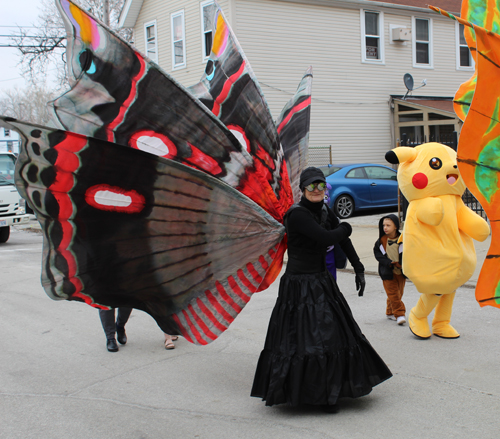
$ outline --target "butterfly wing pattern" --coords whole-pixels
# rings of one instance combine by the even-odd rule
[[[153,316],[164,332],[183,335],[192,343],[205,344],[216,339],[230,324],[255,292],[265,289],[279,276],[287,243],[281,219],[293,201],[287,164],[278,129],[289,130],[301,112],[300,127],[293,135],[283,137],[288,152],[299,144],[303,154],[309,130],[310,85],[299,87],[301,96],[308,93],[309,101],[306,105],[298,94],[284,109],[288,112],[277,129],[254,74],[235,37],[217,6],[217,26],[210,61],[221,72],[230,72],[235,65],[239,74],[230,78],[205,73],[198,85],[188,90],[98,21],[69,0],[56,0],[68,33],[67,60],[71,89],[51,103],[58,128],[48,128],[0,117],[0,123],[21,133],[22,145],[16,168],[16,186],[34,209],[44,232],[42,283],[48,295],[55,299],[78,300],[98,308],[128,306],[143,310]]]
[[[496,33],[500,33],[500,13],[498,1],[467,0],[463,0],[461,8],[461,18],[466,21],[475,25]],[[464,121],[472,102],[477,82],[477,69],[471,78],[460,86],[455,96],[454,103],[454,109],[459,118]],[[476,39],[474,30],[472,27],[465,25],[464,30],[465,39],[475,63],[477,66]],[[447,13],[443,15],[452,15]]]
[[[299,201],[302,195],[299,187],[300,173],[306,167],[307,161],[308,142],[310,125],[311,97],[312,85],[312,66],[306,72],[300,83],[295,95],[284,107],[277,122],[278,131],[283,149],[295,203]]]
[[[482,205],[489,219],[492,232],[491,244],[479,276],[476,288],[476,299],[481,306],[489,305],[500,308],[500,270],[498,270],[498,261],[500,257],[500,190],[499,186],[500,170],[500,38],[500,18],[497,4],[493,2],[478,2],[470,3],[464,2],[461,15],[471,17],[488,26],[488,29],[452,15],[438,8],[430,7],[435,11],[458,21],[473,30],[476,59],[476,75],[477,79],[471,102],[461,131],[457,154],[457,160],[461,175],[469,189]],[[468,8],[474,6],[473,10],[468,12]],[[474,11],[478,12],[477,17]]]
[[[194,167],[221,179],[249,197],[277,219],[281,219],[291,203],[291,195],[288,179],[284,180],[281,199],[276,197],[267,170],[260,166],[260,162],[248,152],[219,118],[215,115],[196,97],[153,62],[149,60],[94,18],[68,0],[56,0],[68,34],[68,75],[73,88],[52,103],[53,111],[61,128],[148,152]]]
[[[194,343],[207,344],[225,330],[259,287],[284,235],[284,227],[247,197],[221,181],[197,170],[144,152],[128,149],[102,140],[60,130],[27,125],[17,121],[3,121],[23,134],[26,145],[19,158],[16,183],[22,196],[30,200],[44,231],[44,243],[42,284],[51,298],[83,301],[98,308],[129,306],[146,311],[154,317],[164,332],[181,334]]]

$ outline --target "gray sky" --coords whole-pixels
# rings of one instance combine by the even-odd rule
[[[5,27],[8,26],[30,26],[36,22],[39,12],[40,0],[1,0],[0,13],[0,35],[8,35],[19,30],[15,27]],[[16,49],[0,47],[1,62],[0,75],[0,91],[15,87],[23,87],[25,83],[20,74],[16,65],[19,59]],[[0,44],[5,44],[8,40],[5,38],[0,38]]]

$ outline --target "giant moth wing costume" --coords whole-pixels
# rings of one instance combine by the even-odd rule
[[[490,223],[492,235],[490,247],[480,273],[476,287],[476,299],[480,306],[491,306],[500,308],[500,272],[498,265],[500,254],[500,161],[499,157],[500,133],[499,103],[500,91],[500,10],[498,0],[490,2],[464,0],[462,4],[461,17],[456,17],[438,8],[430,7],[435,11],[458,21],[464,25],[466,40],[475,59],[475,75],[461,86],[455,97],[455,111],[464,120],[457,152],[457,160],[461,175],[467,186],[480,203],[487,215]],[[465,110],[461,113],[457,106],[461,106]]]
[[[311,71],[307,71],[295,95],[285,107],[276,126],[272,119],[262,92],[242,50],[218,7],[215,20],[217,25],[211,55],[201,82],[188,90],[95,19],[69,0],[56,0],[68,33],[68,74],[72,88],[51,104],[59,128],[46,128],[1,117],[0,122],[20,132],[23,142],[16,170],[16,183],[21,194],[34,209],[44,232],[42,284],[51,298],[82,301],[99,308],[127,306],[143,310],[152,315],[164,332],[183,335],[192,343],[205,344],[217,338],[230,324],[255,292],[266,289],[280,273],[286,244],[282,219],[297,194],[293,189],[305,161],[309,128]]]

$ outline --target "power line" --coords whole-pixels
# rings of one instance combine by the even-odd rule
[[[53,46],[51,45],[46,46],[34,45],[0,45],[0,48],[40,48],[40,49],[44,48],[48,48],[52,47],[57,48],[63,48],[67,47],[63,45],[59,45],[59,43]]]
[[[21,35],[0,35],[0,37],[11,38],[27,38],[42,39],[61,38],[66,37],[61,35],[51,36],[41,36]]]
[[[0,28],[21,28],[40,29],[64,29],[64,27],[62,26],[53,27],[45,26],[27,26],[9,25],[0,25]]]

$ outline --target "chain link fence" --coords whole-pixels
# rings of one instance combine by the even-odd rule
[[[308,166],[316,166],[314,167],[329,165],[327,164],[332,164],[332,145],[326,146],[309,146],[308,151]]]

